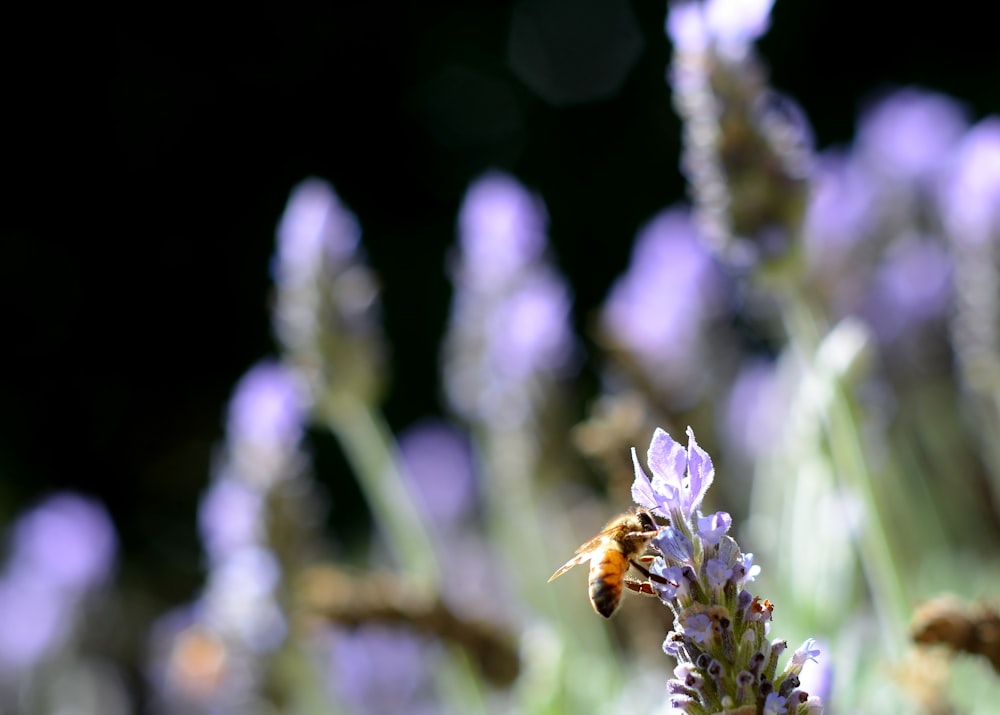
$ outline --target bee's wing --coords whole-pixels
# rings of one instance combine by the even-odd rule
[[[578,548],[574,556],[570,559],[552,575],[548,581],[550,582],[556,579],[575,566],[585,563],[590,560],[593,554],[602,546],[605,534],[602,532]]]

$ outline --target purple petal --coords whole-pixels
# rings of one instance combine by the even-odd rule
[[[666,558],[670,559],[675,564],[692,564],[694,552],[692,543],[683,533],[672,527],[668,526],[662,528],[653,540],[654,544]]]
[[[674,632],[672,631],[667,634],[662,646],[663,651],[669,656],[679,661],[683,654],[683,640],[681,640],[674,638]]]
[[[787,713],[786,698],[772,691],[767,697],[765,701],[763,711],[764,715],[783,715]]]
[[[689,442],[687,458],[688,462],[688,472],[690,477],[689,490],[686,496],[686,510],[689,515],[699,508],[704,496],[714,479],[714,469],[711,459],[707,453],[697,445],[692,427],[688,426],[687,431]]]
[[[817,696],[822,700],[826,700],[831,689],[833,677],[833,670],[828,657],[819,662],[818,657],[821,650],[814,639],[809,639],[793,656],[793,662],[797,654],[804,650],[806,656],[801,658],[801,672],[798,672],[801,690],[813,696]],[[810,665],[809,660],[815,661]]]
[[[681,620],[684,631],[694,641],[700,643],[705,643],[713,635],[713,625],[711,620],[707,614],[703,613],[696,613],[682,615]]]
[[[683,575],[682,567],[674,565],[668,566],[662,558],[656,558],[650,568],[651,572],[670,582],[665,584],[653,581],[653,586],[659,593],[661,600],[670,601],[676,598],[684,598],[689,592],[689,582]]]
[[[793,654],[791,658],[790,669],[800,669],[809,661],[817,661],[821,650],[817,647],[815,638],[808,638]],[[798,670],[793,671],[798,673]]]
[[[720,511],[707,517],[700,517],[698,520],[698,534],[706,544],[714,546],[719,543],[723,535],[727,533],[731,525],[732,519],[728,513]]]
[[[663,497],[672,508],[683,509],[684,487],[687,458],[684,448],[660,428],[656,428],[647,453],[647,463],[653,474],[652,489]]]
[[[709,583],[714,589],[721,589],[732,575],[733,570],[729,565],[722,561],[717,559],[709,559],[706,563],[705,567]]]
[[[761,571],[761,567],[753,563],[754,553],[744,553],[739,568],[742,574],[738,582],[738,586],[744,586],[754,580]]]
[[[653,510],[659,510],[661,505],[656,494],[653,489],[649,479],[642,468],[638,460],[636,449],[633,447],[631,451],[635,474],[631,489],[631,495],[635,503],[643,507]],[[662,512],[661,515],[666,516],[666,512]]]

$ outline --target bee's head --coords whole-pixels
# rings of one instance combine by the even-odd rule
[[[659,529],[660,527],[654,519],[652,512],[646,509],[640,508],[635,508],[635,515],[641,526],[641,531],[654,531]]]

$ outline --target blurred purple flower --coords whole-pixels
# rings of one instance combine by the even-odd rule
[[[58,493],[48,498],[20,517],[11,530],[10,557],[0,581],[0,675],[29,669],[60,648],[69,635],[81,601],[89,591],[103,585],[111,575],[117,550],[117,541],[112,524],[104,508],[96,502],[74,493]]]
[[[464,278],[488,290],[497,284],[504,283],[516,278],[519,272],[541,259],[546,243],[547,216],[542,202],[528,192],[513,178],[499,173],[488,173],[472,184],[465,196],[459,216],[459,232]]]
[[[967,124],[964,112],[956,102],[946,96],[913,88],[908,88],[896,92],[882,99],[862,114],[860,121],[856,143],[859,154],[876,172],[883,172],[893,178],[921,182],[931,179],[947,162],[964,132]]]
[[[203,545],[211,559],[221,558],[237,549],[256,543],[263,538],[263,519],[264,499],[260,491],[232,477],[220,476],[215,479],[202,499],[199,508],[199,524]]]
[[[945,315],[951,298],[951,262],[944,246],[925,238],[912,237],[894,242],[890,247],[871,288],[864,310],[869,323],[883,342],[895,340],[911,328]]]
[[[205,712],[197,705],[208,703],[221,692],[223,682],[240,676],[231,669],[232,661],[225,645],[219,637],[201,624],[195,608],[185,605],[162,615],[152,623],[147,638],[149,649],[147,654],[146,675],[152,686],[157,698],[164,702],[153,712]]]
[[[710,253],[702,243],[687,211],[682,209],[670,209],[660,213],[640,231],[634,247],[628,272],[613,284],[602,314],[602,325],[613,340],[635,355],[653,377],[659,379],[682,399],[699,389],[705,376],[703,348],[706,323],[721,310],[724,286],[721,275]]]
[[[669,8],[666,21],[666,33],[678,51],[700,52],[707,49],[711,36],[706,20],[703,6],[700,2],[686,1],[676,3]]]
[[[330,261],[336,264],[345,263],[357,249],[360,239],[360,228],[354,215],[344,207],[330,185],[321,179],[313,178],[304,181],[293,189],[277,229],[278,246],[277,257],[279,269],[286,275],[308,276],[314,274],[318,266]]]
[[[227,639],[237,641],[241,647],[257,653],[270,652],[279,646],[286,633],[285,619],[274,598],[281,574],[280,566],[271,550],[258,546],[247,546],[230,553],[225,560],[217,563],[209,573],[205,591],[200,600],[200,611],[206,625]]]
[[[815,163],[812,178],[812,190],[806,212],[803,226],[805,253],[811,286],[834,316],[842,317],[857,312],[873,278],[879,242],[895,200],[889,196],[886,179],[873,173],[871,167],[853,152],[834,150],[822,154]]]
[[[73,604],[51,584],[32,574],[8,574],[0,580],[0,682],[15,679],[36,666],[42,660],[59,649],[67,638],[72,624]]]
[[[296,372],[281,363],[264,361],[250,368],[235,387],[228,409],[225,460],[217,469],[217,479],[232,479],[263,492],[279,482],[294,476],[300,466],[299,444],[304,432],[309,404],[306,391]]]
[[[300,447],[310,406],[300,375],[282,363],[265,361],[251,367],[235,386],[227,412],[225,449],[214,469],[213,481],[201,500],[198,519],[209,568],[204,588],[190,612],[191,624],[170,636],[172,642],[159,648],[153,667],[170,671],[163,676],[164,697],[200,697],[217,709],[239,712],[245,703],[261,697],[258,681],[264,664],[262,657],[280,647],[288,631],[278,594],[283,569],[272,546],[267,500],[287,482],[301,475],[304,457]]]
[[[73,592],[79,592],[103,582],[109,576],[115,557],[117,546],[114,530],[106,511],[100,504],[76,494],[62,493],[50,497],[19,519],[13,530],[13,549],[9,567],[12,571],[36,573],[53,587]]]
[[[474,420],[520,421],[531,415],[551,380],[570,369],[575,346],[570,325],[571,294],[563,281],[544,258],[546,219],[543,206],[513,179],[499,174],[490,174],[476,181],[467,192],[460,215],[460,249],[452,272],[455,285],[451,321],[446,339],[444,376],[447,393],[455,411]]]
[[[1000,241],[1000,117],[989,117],[972,128],[961,141],[943,185],[943,200],[946,225],[954,239],[974,243],[983,243],[989,240]]]
[[[745,361],[730,386],[723,410],[723,433],[727,444],[734,448],[741,457],[752,460],[766,452],[777,436],[781,421],[786,414],[787,404],[780,394],[775,366],[772,361],[760,358],[753,358]]]
[[[293,373],[281,364],[273,362],[263,362],[251,368],[240,380],[236,387],[229,406],[227,429],[227,437],[231,443],[246,443],[257,444],[267,449],[287,449],[296,446],[301,437],[308,407],[307,394]]]
[[[274,330],[290,364],[294,366],[312,397],[332,391],[349,391],[365,402],[373,401],[381,388],[385,358],[379,315],[380,309],[378,284],[365,264],[360,242],[360,230],[357,220],[341,203],[331,186],[320,179],[308,179],[293,190],[277,230],[277,244],[272,269],[276,292],[273,313]]]
[[[446,529],[453,526],[472,512],[475,504],[475,485],[473,471],[473,460],[469,443],[456,429],[443,422],[435,420],[426,420],[409,428],[400,435],[399,446],[402,462],[408,475],[415,487],[415,495],[420,501],[429,524]]]
[[[770,26],[770,14],[775,0],[705,0],[704,9],[707,26],[722,48],[732,48],[750,44],[765,34]]]
[[[488,360],[495,372],[505,374],[515,380],[527,379],[538,373],[558,373],[568,366],[573,348],[573,337],[569,325],[571,300],[566,283],[549,271],[537,270],[503,302],[492,315],[488,329]]]
[[[722,55],[731,60],[740,60],[748,46],[766,33],[770,25],[770,15],[774,0],[707,0],[703,2],[682,1],[671,5],[667,19],[667,33],[677,49],[687,51],[703,51],[712,40]]]
[[[876,218],[878,189],[876,180],[852,154],[841,151],[828,151],[818,157],[815,163],[811,184],[812,189],[804,223],[804,233],[811,260],[822,271],[823,263],[839,257],[841,262],[845,253],[871,233]]]
[[[331,631],[329,638],[329,683],[335,698],[345,703],[351,711],[360,715],[395,715],[399,713],[431,713],[430,675],[433,669],[434,651],[428,644],[409,631],[382,625],[365,625],[352,630],[338,628]]]

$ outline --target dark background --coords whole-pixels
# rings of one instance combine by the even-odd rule
[[[461,194],[472,179],[490,166],[508,170],[545,198],[555,255],[574,287],[580,329],[627,263],[633,234],[656,211],[685,197],[678,166],[679,128],[664,77],[670,49],[663,33],[664,2],[631,1],[642,50],[613,97],[558,107],[533,92],[506,62],[513,3],[332,3],[326,10],[282,10],[217,19],[144,8],[138,16],[38,18],[8,25],[3,74],[5,129],[1,273],[4,367],[0,381],[0,520],[5,521],[48,490],[73,486],[107,503],[125,544],[123,578],[146,583],[166,601],[185,599],[200,577],[195,515],[232,385],[253,362],[274,351],[269,322],[269,264],[275,226],[292,185],[312,174],[328,179],[360,219],[370,262],[381,277],[387,330],[393,345],[393,385],[385,411],[396,429],[441,408],[436,381],[437,344],[447,315],[449,288],[444,268]],[[797,2],[778,0],[770,32],[760,44],[776,87],[797,98],[812,119],[819,147],[849,140],[858,109],[874,92],[915,83],[965,100],[974,119],[1000,111],[995,24],[952,3],[929,12],[916,3]],[[335,514],[349,514],[358,500],[346,480],[326,480]]]

